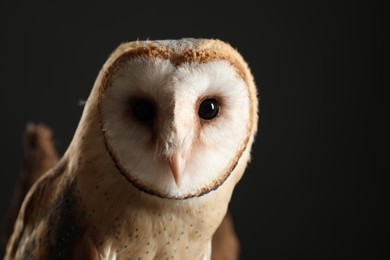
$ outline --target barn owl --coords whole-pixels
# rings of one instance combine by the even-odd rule
[[[122,44],[110,56],[99,73],[86,104],[74,137],[61,160],[35,183],[26,196],[7,247],[6,259],[36,258],[41,259],[211,259],[211,239],[226,213],[233,189],[242,176],[250,157],[250,152],[256,131],[258,118],[258,104],[256,87],[248,66],[239,53],[228,44],[218,40],[194,39],[155,41],[138,41]]]

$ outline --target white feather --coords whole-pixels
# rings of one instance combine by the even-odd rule
[[[249,125],[249,96],[247,88],[243,80],[237,76],[235,69],[227,61],[217,61],[205,63],[184,63],[177,68],[167,60],[153,59],[136,59],[128,62],[117,71],[111,79],[112,84],[104,93],[102,106],[104,127],[111,146],[116,152],[117,158],[131,177],[136,179],[143,184],[169,197],[183,197],[196,194],[203,188],[211,185],[225,173],[241,146]],[[166,154],[183,151],[189,153],[185,170],[179,187],[175,184],[166,158],[157,151],[165,150],[159,147],[155,140],[154,134],[151,128],[135,121],[128,113],[128,103],[131,97],[145,96],[154,101],[157,107],[158,128],[157,139],[163,136],[176,139],[176,146],[170,150],[166,149]],[[204,122],[199,130],[199,121],[197,103],[200,99],[209,96],[218,97],[222,102],[220,115],[211,122]],[[199,138],[195,144],[195,138]]]

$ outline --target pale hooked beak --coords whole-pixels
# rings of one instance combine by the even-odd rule
[[[186,163],[186,159],[184,156],[176,155],[172,155],[168,160],[169,165],[173,175],[175,182],[178,188],[180,185],[181,180],[184,172],[184,168]]]

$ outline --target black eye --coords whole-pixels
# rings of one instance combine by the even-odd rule
[[[133,107],[132,108],[134,116],[140,121],[143,122],[148,122],[153,120],[155,115],[155,109],[152,103],[146,100],[138,100],[133,103]]]
[[[210,120],[214,118],[218,115],[219,110],[219,106],[217,100],[213,98],[207,98],[201,102],[198,113],[201,118],[206,120]]]

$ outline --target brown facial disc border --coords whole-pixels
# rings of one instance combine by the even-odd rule
[[[121,64],[131,59],[147,57],[153,59],[166,59],[171,61],[176,67],[186,62],[196,62],[203,63],[220,60],[228,61],[236,70],[239,77],[241,78],[247,83],[248,78],[244,68],[239,61],[232,59],[229,54],[211,49],[197,50],[190,49],[182,54],[178,55],[167,47],[163,48],[152,45],[145,45],[127,51],[122,54],[108,67],[103,76],[99,90],[98,103],[98,109],[100,124],[104,137],[105,146],[116,167],[122,176],[123,176],[138,189],[148,194],[167,199],[171,199],[182,200],[202,196],[216,189],[222,185],[234,170],[237,164],[248,144],[253,127],[253,123],[250,119],[247,129],[247,133],[236,156],[232,160],[222,176],[210,185],[203,188],[196,193],[181,197],[168,196],[163,194],[156,190],[148,188],[136,178],[130,176],[123,165],[117,160],[115,149],[110,145],[102,120],[102,100],[105,90],[111,86],[111,76],[117,71]]]

